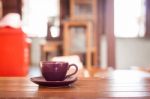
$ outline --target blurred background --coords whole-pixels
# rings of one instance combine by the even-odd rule
[[[134,66],[141,67],[150,67],[150,28],[149,30],[150,23],[150,19],[149,15],[150,9],[150,0],[0,0],[0,14],[1,18],[2,18],[9,13],[18,13],[21,17],[22,22],[21,27],[23,31],[27,36],[29,45],[29,66],[39,66],[39,62],[42,60],[52,60],[54,57],[75,55],[79,56],[81,60],[85,67],[95,66],[107,68],[108,67],[119,69],[129,69]]]

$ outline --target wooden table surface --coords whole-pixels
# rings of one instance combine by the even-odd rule
[[[150,99],[150,74],[138,71],[132,70],[115,70],[117,71],[112,71],[105,74],[97,73],[95,76],[97,77],[81,78],[83,77],[79,78],[78,79],[72,86],[66,87],[47,87],[39,86],[35,84],[30,81],[30,77],[0,77],[0,99],[5,99],[10,98],[14,99],[15,98],[24,98],[45,99],[45,98],[52,99],[101,99],[99,98],[108,99],[106,98],[113,99],[127,99],[139,97],[142,99]]]

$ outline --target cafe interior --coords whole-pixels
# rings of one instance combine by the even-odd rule
[[[41,75],[41,62],[46,61],[64,61],[70,64],[76,64],[78,67],[78,72],[76,76],[80,78],[96,77],[100,78],[104,78],[111,77],[114,71],[119,72],[118,77],[122,72],[126,74],[125,75],[129,73],[129,71],[133,71],[145,73],[150,76],[150,27],[149,29],[150,21],[150,0],[0,0],[0,59],[0,80],[2,81],[8,77],[26,77],[28,78]],[[71,68],[68,72],[74,71],[74,68]],[[96,99],[98,98],[98,94],[95,95]],[[2,86],[1,82],[0,86]],[[76,85],[80,85],[79,83]],[[0,91],[2,90],[0,87]]]

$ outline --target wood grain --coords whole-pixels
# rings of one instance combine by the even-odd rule
[[[133,98],[149,99],[150,97],[150,74],[142,72],[131,70],[117,70],[111,72],[110,75],[104,78],[99,77],[79,78],[78,79],[75,83],[69,86],[65,87],[49,87],[39,86],[35,84],[30,81],[30,77],[0,77],[0,98],[30,98],[41,99],[45,98],[52,99],[101,99],[99,98],[107,99],[105,98],[114,99],[128,99]]]

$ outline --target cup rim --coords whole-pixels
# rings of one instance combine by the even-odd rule
[[[68,62],[62,61],[40,61],[40,64],[44,64],[42,63],[47,64],[68,64]]]

